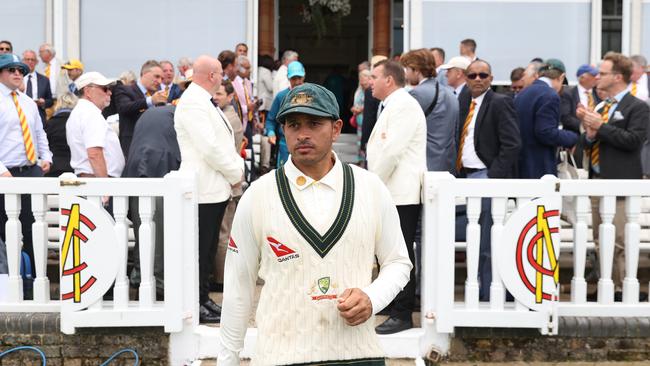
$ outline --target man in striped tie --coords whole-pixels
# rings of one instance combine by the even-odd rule
[[[597,106],[594,112],[578,105],[577,115],[582,120],[585,132],[581,137],[589,158],[589,179],[642,179],[640,151],[645,137],[650,111],[646,104],[633,96],[628,87],[632,71],[632,61],[621,53],[607,53],[599,67],[598,88],[603,90],[608,98]],[[615,300],[620,301],[622,297],[622,283],[625,273],[624,244],[625,220],[625,200],[622,196],[617,201],[613,223],[616,229],[614,260],[612,278],[615,288]],[[594,238],[598,238],[598,227],[601,222],[598,198],[592,198],[592,217]]]
[[[3,53],[0,57],[0,177],[42,177],[44,173],[48,172],[52,161],[52,157],[36,103],[24,93],[17,90],[23,84],[23,76],[29,72],[28,66],[20,61],[17,55]],[[29,195],[22,195],[21,200],[21,210],[19,218],[22,224],[23,248],[31,258],[33,267],[33,255],[31,229],[34,218],[31,212],[31,200]],[[5,240],[5,224],[7,220],[4,201],[4,195],[0,195],[0,239]]]

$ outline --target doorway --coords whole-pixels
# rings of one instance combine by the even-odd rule
[[[309,0],[279,0],[278,9],[279,18],[278,23],[278,47],[280,57],[284,51],[289,49],[297,51],[306,71],[305,81],[324,85],[334,93],[339,103],[341,118],[346,122],[351,115],[349,109],[352,103],[352,98],[358,82],[357,65],[368,59],[369,41],[369,1],[343,0],[337,2],[350,4],[350,15],[338,17],[325,7],[319,9],[309,8]]]

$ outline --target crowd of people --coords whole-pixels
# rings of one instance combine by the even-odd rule
[[[295,155],[318,149],[311,133],[323,127],[314,117],[326,117],[335,123],[327,138],[336,139],[345,122],[357,130],[358,150],[357,165],[375,174],[385,187],[394,209],[383,208],[398,216],[404,256],[390,259],[400,262],[407,256],[414,265],[408,269],[402,289],[385,311],[389,318],[374,330],[383,335],[412,328],[412,313],[416,303],[418,256],[414,243],[419,241],[418,227],[421,209],[421,178],[423,171],[446,171],[465,179],[516,178],[536,179],[548,174],[557,175],[558,153],[561,149],[574,156],[578,167],[587,170],[591,179],[641,179],[650,174],[650,149],[646,149],[650,119],[648,69],[645,57],[608,52],[598,65],[585,64],[576,69],[577,85],[568,86],[568,76],[573,74],[560,59],[536,59],[512,70],[509,90],[494,92],[491,62],[477,57],[474,39],[460,41],[459,55],[446,60],[445,50],[438,48],[412,50],[391,59],[379,55],[358,65],[359,83],[350,107],[351,119],[340,123],[340,102],[318,85],[305,83],[306,71],[296,51],[285,51],[277,62],[267,55],[260,55],[256,82],[251,79],[251,65],[245,43],[219,53],[217,57],[180,58],[176,67],[168,60],[144,62],[137,77],[128,71],[114,81],[95,71],[86,71],[81,60],[60,61],[50,44],[15,55],[11,42],[0,41],[0,173],[4,177],[56,176],[69,171],[81,177],[161,177],[173,170],[186,170],[198,173],[200,316],[202,322],[220,322],[221,306],[208,297],[210,290],[223,290],[225,258],[238,251],[238,239],[231,239],[231,229],[253,242],[259,231],[249,232],[240,226],[258,216],[251,214],[237,222],[239,200],[248,184],[275,168],[278,186],[285,175],[290,178],[287,198],[326,178],[322,171],[309,175],[310,159],[295,161]],[[479,221],[481,228],[479,270],[480,300],[488,300],[491,277],[490,238],[491,200],[483,199]],[[624,201],[618,200],[616,216],[616,251],[613,275],[618,298],[624,273]],[[33,259],[31,229],[32,217],[29,196],[22,197],[21,219],[24,251]],[[298,201],[328,208],[335,200],[320,200],[316,196],[330,197],[332,192],[314,191]],[[155,273],[162,292],[162,231],[156,237]],[[328,243],[322,229],[309,229],[305,237],[315,249]],[[250,197],[243,203],[247,214],[255,204],[269,204],[268,213],[278,209],[276,202],[252,201]],[[137,198],[130,200],[130,215],[138,234]],[[5,222],[4,201],[0,195],[0,239],[4,239]],[[260,139],[259,164],[250,153],[256,135]],[[301,228],[317,218],[313,211],[308,219],[294,212],[302,223],[291,222]],[[267,237],[278,259],[286,246]],[[137,264],[130,273],[133,285],[140,281]],[[595,239],[599,220],[598,209],[593,209]],[[153,218],[162,229],[162,212]],[[382,308],[372,307],[375,314],[390,302],[382,298]],[[303,142],[300,130],[312,128]],[[281,201],[286,210],[296,203]],[[110,212],[112,200],[103,199]],[[297,114],[314,118],[288,118]],[[277,218],[276,225],[290,225]]]

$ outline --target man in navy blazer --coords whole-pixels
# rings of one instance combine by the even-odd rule
[[[565,68],[561,60],[549,59],[540,69],[538,79],[532,85],[520,92],[515,101],[515,105],[519,121],[522,145],[519,157],[519,178],[537,179],[547,174],[557,175],[557,147],[569,148],[575,145],[578,140],[578,134],[572,131],[559,129],[560,113],[560,97],[558,93],[562,87],[565,76]]]
[[[113,90],[113,97],[117,111],[119,115],[119,139],[124,155],[127,156],[137,121],[145,110],[153,106],[166,104],[167,98],[164,91],[159,91],[162,78],[162,70],[160,65],[157,61],[149,60],[142,65],[140,77],[134,84],[118,86]]]
[[[160,90],[165,92],[167,95],[167,103],[171,103],[181,97],[182,92],[178,84],[174,84],[174,77],[175,75],[174,66],[172,62],[164,60],[159,62],[162,70],[162,81],[160,85]]]
[[[24,76],[25,92],[37,104],[40,117],[44,127],[46,121],[46,109],[51,107],[54,103],[49,80],[47,77],[35,71],[38,61],[35,50],[27,50],[23,52],[23,62],[28,65],[30,72]]]

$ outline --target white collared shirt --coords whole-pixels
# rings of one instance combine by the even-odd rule
[[[648,81],[648,77],[646,73],[643,73],[637,82],[636,81],[637,87],[637,91],[635,97],[643,101],[645,101],[649,98]],[[631,92],[632,88],[632,86],[634,82],[630,82],[627,90]]]
[[[592,94],[592,89],[588,90],[585,88],[580,84],[578,84],[577,87],[580,102],[584,107],[589,108],[589,102],[587,94]],[[592,97],[593,99],[593,94]]]
[[[99,147],[103,148],[103,152],[107,167],[106,168],[107,172],[110,177],[120,177],[125,165],[125,161],[117,134],[108,124],[105,118],[102,116],[101,111],[95,104],[85,99],[79,99],[78,103],[72,111],[66,125],[66,137],[71,153],[71,159],[70,164],[77,176],[81,173],[90,174],[96,174],[89,162],[87,148]]]
[[[468,127],[468,131],[463,144],[462,155],[462,164],[464,168],[479,169],[485,169],[486,165],[481,160],[478,156],[475,150],[474,139],[475,127],[478,114],[484,98],[487,92],[487,91],[478,97],[471,99],[476,103],[472,118]],[[466,121],[462,121],[463,124]]]
[[[453,90],[453,92],[456,98],[458,98],[463,88],[466,84],[467,83],[463,83]]]
[[[10,168],[26,166],[31,165],[27,158],[23,136],[17,109],[11,94],[12,90],[0,82],[0,174],[4,173]],[[36,154],[38,159],[52,162],[52,154],[49,149],[47,137],[43,129],[43,124],[41,120],[37,106],[34,101],[25,94],[16,90],[18,94],[18,101],[26,117],[31,134]]]
[[[32,86],[32,95],[27,96],[35,100],[38,99],[38,86],[36,70],[32,72],[24,76],[25,90],[25,95],[27,92],[28,86],[28,82],[30,82]],[[30,78],[31,75],[31,80]]]

